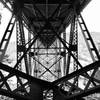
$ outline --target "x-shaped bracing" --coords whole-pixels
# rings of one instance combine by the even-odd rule
[[[15,69],[10,67],[7,65],[0,63],[0,69],[9,73],[9,75],[4,77],[5,78],[0,79],[0,83],[5,81],[6,79],[6,81],[10,78],[14,76],[19,77],[23,79],[28,80],[24,83],[23,84],[22,86],[19,87],[19,88],[15,89],[16,92],[13,91],[15,90],[8,91],[10,90],[7,89],[3,89],[1,86],[0,93],[0,94],[14,98],[27,98],[23,100],[31,100],[30,95],[26,97],[25,96],[23,93],[21,95],[19,91],[19,94],[18,91],[20,87],[22,90],[22,87],[23,86],[24,90],[25,88],[25,86],[31,84],[32,82],[33,86],[35,84],[37,84],[38,87],[41,87],[42,90],[50,90],[50,89],[54,90],[55,93],[55,88],[59,90],[56,90],[60,92],[61,95],[62,93],[61,89],[62,90],[64,89],[60,86],[63,85],[65,82],[67,87],[68,84],[70,88],[74,85],[74,87],[76,90],[72,92],[71,93],[73,94],[68,94],[68,95],[66,94],[70,91],[63,90],[65,91],[65,94],[63,94],[65,97],[65,99],[70,100],[68,99],[77,98],[75,99],[86,96],[93,93],[99,92],[100,86],[100,81],[96,79],[95,78],[90,76],[89,78],[91,78],[96,84],[95,88],[94,86],[87,89],[86,90],[82,89],[74,84],[69,81],[70,80],[78,76],[84,76],[85,73],[94,69],[98,69],[100,65],[100,61],[97,61],[80,69],[59,79],[53,82],[49,82],[35,78],[29,75],[19,71]]]

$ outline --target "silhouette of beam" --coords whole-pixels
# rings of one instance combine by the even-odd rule
[[[39,86],[43,86],[45,88],[49,88],[51,84],[52,83],[39,79],[38,79],[29,75],[24,73],[20,71],[10,67],[7,65],[0,63],[0,69],[1,69],[10,73],[11,74],[16,75],[23,78],[28,80],[28,81],[41,85]],[[10,76],[6,76],[9,78],[10,78]],[[5,76],[5,78],[6,78],[6,77]]]
[[[79,75],[82,75],[87,72],[93,69],[98,69],[96,68],[100,67],[100,60],[97,61],[86,66],[74,72],[63,77],[57,80],[52,83],[54,85],[56,85],[63,82],[68,81],[68,80],[73,78]]]
[[[82,91],[83,92],[77,93],[67,97],[66,100],[72,100],[76,98],[76,99],[80,100],[80,98],[85,97],[92,94],[96,93],[100,93],[100,85],[95,87],[94,87],[90,89]]]
[[[31,4],[29,3],[40,4],[46,4],[46,0],[23,0],[19,1],[21,0],[15,0],[22,3],[26,3]],[[58,3],[66,4],[70,4],[74,1],[68,0],[48,0],[48,4],[60,4]]]
[[[2,89],[0,89],[0,94],[3,95],[7,96],[11,98],[15,98],[17,100],[33,100],[29,98],[29,97],[21,95],[17,93],[12,92]]]

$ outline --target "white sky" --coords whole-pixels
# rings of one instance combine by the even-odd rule
[[[100,0],[91,0],[91,1],[87,7],[83,10],[83,16],[87,26],[90,31],[95,32],[100,32],[100,10],[99,12],[100,8]]]

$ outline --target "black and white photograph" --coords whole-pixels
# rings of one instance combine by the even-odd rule
[[[100,100],[100,10],[100,0],[0,0],[0,100]]]

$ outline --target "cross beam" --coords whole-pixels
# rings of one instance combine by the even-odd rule
[[[97,61],[82,68],[74,72],[63,77],[53,82],[53,85],[56,85],[60,83],[68,80],[71,79],[76,76],[81,75],[93,69],[98,69],[96,68],[100,67],[100,60],[98,61]]]
[[[42,85],[44,86],[42,87],[49,87],[50,86],[50,82],[49,82],[35,78],[31,76],[20,71],[10,67],[7,65],[0,63],[0,69],[1,69],[14,75],[17,75],[21,77],[30,81],[30,82],[34,82],[39,84]]]

